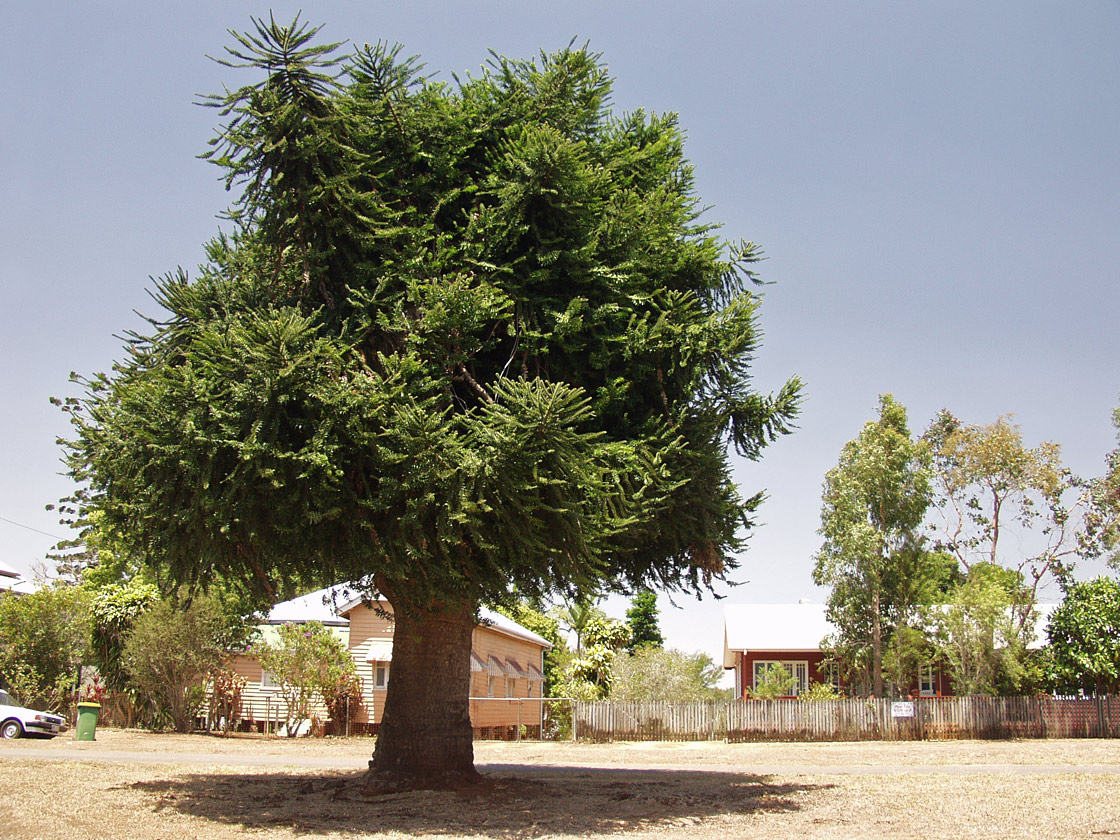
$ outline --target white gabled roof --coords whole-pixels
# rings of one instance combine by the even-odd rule
[[[34,582],[23,578],[21,573],[0,559],[0,592],[10,591],[19,594],[32,594],[40,587]]]
[[[276,604],[268,613],[267,622],[271,624],[296,623],[315,621],[326,625],[345,626],[349,624],[348,620],[339,616],[337,611],[343,602],[342,598],[350,596],[345,587],[338,586],[321,589],[293,599]]]
[[[552,648],[552,643],[507,617],[490,609],[483,607],[480,611],[481,626],[486,626],[510,636],[536,643],[547,649]]]
[[[823,639],[835,630],[825,617],[825,604],[798,603],[794,604],[756,604],[726,605],[724,611],[725,636],[724,653],[724,667],[735,667],[735,652],[752,651],[802,651],[819,649]]]

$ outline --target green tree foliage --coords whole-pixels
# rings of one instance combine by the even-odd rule
[[[614,663],[620,651],[624,649],[630,638],[629,630],[623,622],[609,618],[600,613],[592,615],[583,629],[584,642],[582,652],[567,663],[559,696],[585,700],[605,699],[610,695]]]
[[[924,669],[935,662],[939,653],[926,628],[906,624],[892,627],[883,655],[883,674],[893,696],[905,696],[913,686],[917,684]]]
[[[230,619],[214,599],[198,598],[185,607],[167,600],[157,602],[135,619],[121,651],[121,661],[133,687],[152,702],[163,720],[180,733],[193,730],[196,716],[206,700],[206,680],[209,673],[221,667],[231,649],[244,639],[245,628]]]
[[[1120,583],[1110,578],[1099,577],[1093,581],[1069,584],[1062,602],[1051,616],[1048,630],[1051,677],[1056,688],[1062,692],[1073,693],[1081,691],[1100,695],[1120,693]]]
[[[42,586],[34,593],[23,595],[8,593],[0,595],[0,679],[15,698],[29,707],[58,709],[67,705],[67,696],[77,680],[77,670],[88,654],[90,624],[87,592],[78,587],[67,585]]]
[[[674,649],[666,649],[648,644],[638,647],[631,653],[617,655],[612,662],[609,699],[620,701],[668,701],[672,702],[705,701],[723,699],[727,694],[716,687],[723,669],[714,663],[708,655],[701,653],[687,653]]]
[[[761,680],[752,688],[748,689],[749,696],[753,699],[764,700],[771,700],[790,695],[797,684],[797,678],[784,666],[780,663],[775,662],[768,665]]]
[[[575,653],[577,657],[582,656],[585,632],[588,625],[595,618],[605,618],[605,614],[595,606],[595,599],[581,595],[567,601],[563,606],[553,608],[551,613],[557,621],[575,636]]]
[[[630,640],[627,646],[628,652],[632,654],[640,647],[649,646],[659,648],[665,643],[658,622],[657,594],[649,589],[643,589],[635,595],[626,614],[628,628],[630,632]]]
[[[149,608],[159,600],[159,593],[155,586],[136,579],[124,584],[110,584],[94,590],[90,602],[91,624],[91,651],[104,685],[109,691],[124,691],[129,683],[127,672],[123,668],[121,659],[124,643],[136,620]]]
[[[1081,536],[1080,555],[1092,557],[1105,556],[1113,568],[1120,569],[1120,445],[1106,455],[1106,470],[1104,476],[1084,483],[1088,503],[1084,518],[1084,529]],[[1120,407],[1113,411],[1112,421],[1120,440]]]
[[[288,736],[295,736],[299,722],[311,719],[313,704],[331,699],[340,689],[352,684],[356,674],[355,663],[340,638],[319,622],[285,624],[278,627],[276,643],[262,643],[251,649],[263,668],[269,671],[280,687],[286,710],[285,726]]]
[[[750,459],[790,428],[801,386],[793,378],[772,397],[752,391],[749,370],[760,338],[753,243],[725,244],[704,221],[676,117],[609,113],[610,79],[597,54],[572,47],[525,62],[494,56],[481,75],[437,84],[397,48],[367,44],[347,55],[298,20],[287,26],[259,20],[228,49],[224,64],[251,72],[249,83],[209,99],[224,122],[208,153],[238,193],[230,213],[236,229],[209,245],[209,262],[192,282],[182,271],[159,280],[154,296],[164,309],[111,373],[86,380],[84,397],[66,405],[75,423],[68,464],[83,488],[78,508],[98,510],[113,536],[159,565],[173,582],[247,581],[264,600],[306,585],[361,579],[392,604],[398,632],[422,649],[447,651],[439,664],[398,643],[374,767],[381,775],[473,774],[468,702],[469,633],[479,604],[617,588],[700,591],[732,570],[762,494],[741,497],[731,476],[728,446]]]
[[[1006,416],[989,425],[964,425],[946,410],[941,412],[923,437],[931,446],[940,520],[936,528],[941,546],[953,554],[966,571],[979,563],[1003,565],[1021,576],[1031,595],[1025,606],[1033,608],[1040,585],[1066,575],[1074,558],[1082,546],[1069,498],[1078,495],[1075,505],[1081,507],[1084,500],[1073,477],[1060,461],[1060,445],[1048,441],[1033,449],[1024,447],[1019,427]],[[1021,627],[1026,627],[1027,612],[1015,616]]]
[[[849,678],[862,676],[877,697],[883,694],[883,652],[891,630],[888,617],[893,610],[901,618],[913,604],[895,599],[888,583],[926,588],[937,583],[913,583],[909,574],[899,572],[903,565],[920,574],[941,564],[928,563],[917,534],[930,502],[930,480],[925,446],[910,437],[905,408],[888,394],[880,397],[879,420],[867,422],[858,437],[845,445],[838,464],[825,477],[820,532],[824,542],[816,557],[813,578],[815,583],[832,587],[828,602],[828,618],[837,629],[837,637],[829,641],[833,654],[845,669]]]
[[[965,581],[954,589],[944,607],[930,612],[940,651],[946,661],[956,694],[1018,694],[1033,688],[1039,677],[1028,649],[1037,615],[1030,592],[1018,574],[997,564],[984,562],[973,564]],[[1020,619],[1026,615],[1026,624]]]
[[[843,696],[834,685],[828,682],[814,682],[810,684],[808,691],[798,693],[798,700],[802,702],[823,701],[841,699]]]

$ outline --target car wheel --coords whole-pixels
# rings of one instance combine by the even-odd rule
[[[5,739],[10,739],[19,738],[23,732],[21,724],[17,721],[13,720],[9,720],[4,723],[0,730],[0,735]]]

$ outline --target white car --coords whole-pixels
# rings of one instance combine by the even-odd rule
[[[0,689],[0,737],[7,739],[18,738],[27,735],[39,735],[50,737],[58,734],[65,724],[65,719],[59,715],[27,709],[19,705],[4,691]]]

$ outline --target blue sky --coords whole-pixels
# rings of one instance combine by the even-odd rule
[[[734,589],[724,591],[734,603],[824,600],[810,582],[823,476],[887,391],[909,407],[912,426],[921,430],[942,406],[975,424],[1012,412],[1029,444],[1056,439],[1075,473],[1098,474],[1116,436],[1109,417],[1120,392],[1115,320],[1120,297],[1120,8],[1117,2],[1040,2],[388,3],[320,3],[303,15],[333,40],[401,42],[443,78],[478,69],[490,49],[517,58],[587,40],[615,75],[615,108],[679,112],[701,197],[728,237],[754,239],[766,251],[765,345],[755,368],[757,385],[770,391],[793,373],[805,378],[807,399],[798,432],[736,470],[746,493],[764,486],[770,495]],[[55,441],[68,427],[48,397],[72,394],[68,373],[105,370],[119,354],[121,333],[141,325],[133,310],[151,313],[149,277],[196,266],[228,200],[214,167],[200,160],[218,115],[194,104],[198,95],[245,83],[245,78],[207,59],[270,7],[230,0],[183,3],[67,3],[45,0],[9,8],[0,37],[0,61],[7,83],[0,91],[0,347],[0,560],[25,572],[64,532],[44,506],[69,493]],[[675,646],[718,653],[722,640],[719,605],[679,598],[680,611],[662,601],[663,625]],[[300,5],[274,2],[276,18],[289,21]]]

